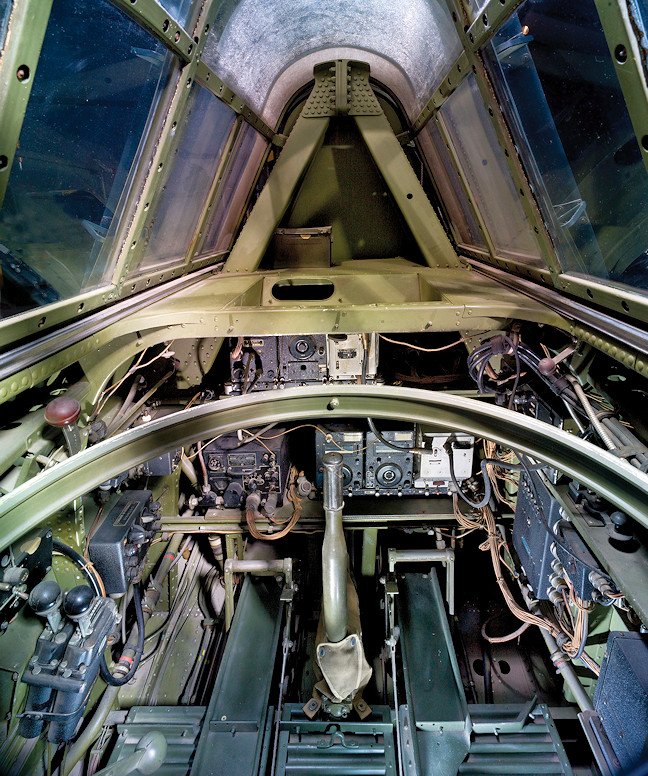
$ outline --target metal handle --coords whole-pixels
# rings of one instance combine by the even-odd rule
[[[343,493],[342,454],[335,452],[325,454],[322,460],[324,473],[323,484],[323,502],[326,524],[322,552],[323,594],[323,614],[327,638],[332,642],[340,642],[347,634],[347,575],[348,557],[342,523]]]
[[[323,507],[326,512],[336,512],[342,509],[344,505],[343,498],[343,458],[341,454],[336,452],[329,452],[324,455],[322,460],[323,470]]]

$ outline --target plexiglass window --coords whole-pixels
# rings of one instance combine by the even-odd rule
[[[455,240],[458,244],[485,250],[486,244],[472,211],[457,171],[451,161],[448,150],[438,129],[433,122],[429,122],[419,137],[422,149],[427,159],[441,199],[444,205],[454,232]]]
[[[149,235],[148,244],[140,271],[166,264],[183,261],[193,237],[235,117],[232,110],[202,87],[194,83],[183,125],[180,130],[183,134],[163,188],[160,201],[147,227]]]
[[[0,58],[2,55],[2,51],[6,38],[9,18],[12,10],[13,4],[12,0],[0,0]]]
[[[498,255],[531,264],[542,264],[539,248],[531,226],[520,202],[520,196],[515,187],[474,78],[470,74],[443,105],[440,114],[455,150],[475,203],[482,217]]]
[[[212,214],[200,252],[201,256],[225,252],[230,248],[250,190],[259,168],[267,143],[263,137],[249,125],[243,124],[237,139],[229,163],[212,208]]]
[[[491,75],[519,144],[528,146],[528,171],[535,176],[536,193],[565,271],[609,280],[647,291],[648,285],[648,177],[593,0],[572,0],[558,3],[553,0],[536,0],[523,6],[495,36],[489,55]]]
[[[178,22],[183,25],[186,24],[192,4],[192,0],[159,0],[161,6]]]
[[[19,141],[0,218],[0,256],[3,284],[0,297],[2,317],[75,296],[109,281],[112,270],[111,229],[143,132],[167,71],[165,48],[135,23],[107,3],[96,0],[55,0],[52,10]]]
[[[488,4],[488,0],[467,0],[468,9],[470,18],[473,20],[475,19],[484,11]]]

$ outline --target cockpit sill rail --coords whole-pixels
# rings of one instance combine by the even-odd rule
[[[644,355],[648,355],[648,332],[630,324],[571,299],[556,291],[542,286],[529,280],[517,277],[507,272],[483,264],[474,259],[463,259],[476,271],[498,282],[511,290],[518,291],[559,313],[566,318],[592,328],[604,336],[608,337]]]
[[[645,505],[648,499],[648,476],[607,451],[553,426],[484,401],[410,388],[365,385],[349,386],[326,386],[297,388],[229,398],[179,411],[110,438],[43,472],[0,499],[1,550],[38,526],[56,511],[113,476],[168,451],[243,427],[261,426],[271,421],[284,422],[326,417],[332,421],[344,418],[363,418],[388,419],[436,425],[442,428],[475,434],[528,454],[567,474],[600,494],[643,526],[648,527]]]
[[[30,340],[0,355],[0,380],[7,378],[13,374],[80,342],[85,339],[137,312],[178,292],[186,289],[198,282],[221,270],[222,263],[211,265],[189,275],[124,300],[47,334],[35,340]]]

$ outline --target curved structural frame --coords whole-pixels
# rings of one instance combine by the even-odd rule
[[[418,389],[377,386],[326,386],[297,388],[230,398],[181,411],[130,430],[96,445],[35,477],[0,500],[1,549],[5,548],[58,510],[109,478],[168,451],[236,429],[263,425],[271,421],[283,422],[306,420],[326,416],[332,420],[370,417],[432,424],[451,431],[463,431],[487,438],[531,455],[564,472],[596,491],[647,528],[648,476],[606,451],[552,426],[479,400]]]
[[[416,119],[419,108],[413,86],[406,73],[394,62],[374,52],[356,47],[336,46],[309,53],[287,66],[277,76],[269,90],[263,109],[264,115],[270,124],[275,125],[293,96],[302,88],[312,81],[314,67],[321,62],[342,59],[366,62],[370,67],[372,77],[397,96],[411,122]]]
[[[352,3],[340,3],[336,0],[296,0],[289,4],[279,0],[233,0],[221,4],[206,42],[203,59],[220,77],[270,123],[272,119],[264,104],[264,98],[285,69],[298,60],[315,52],[333,48],[344,48],[370,52],[397,65],[400,70],[407,73],[418,103],[417,109],[421,110],[462,51],[449,9],[442,0],[410,0],[406,9],[387,0],[363,0]]]

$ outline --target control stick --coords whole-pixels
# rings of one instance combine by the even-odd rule
[[[323,611],[326,635],[330,642],[339,642],[347,636],[347,576],[348,556],[344,536],[342,519],[343,497],[343,459],[341,454],[336,452],[328,452],[322,458],[323,472],[323,504],[325,516],[325,531],[322,549],[323,599]]]

